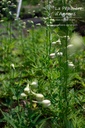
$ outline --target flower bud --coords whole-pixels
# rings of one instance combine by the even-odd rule
[[[5,22],[3,21],[5,20],[0,20],[1,23]]]
[[[15,66],[12,62],[11,66],[14,70],[15,68]]]
[[[35,97],[38,102],[39,100],[39,102],[44,100],[44,96],[41,94],[36,94]]]
[[[74,68],[75,67],[73,63],[72,62],[68,62],[68,66]]]
[[[61,42],[60,37],[59,39],[53,42],[52,41],[52,46],[58,45],[56,46],[61,45]]]
[[[49,107],[51,104],[50,100],[44,100],[43,99],[42,104],[44,107]]]
[[[23,98],[28,96],[24,93],[21,93],[21,97],[23,97]]]
[[[24,90],[25,94],[29,94],[30,92],[29,83],[25,89],[24,87]]]
[[[53,43],[52,41],[52,46],[54,46],[58,43],[55,41]]]
[[[37,81],[33,81],[31,84],[31,87],[36,88],[38,87],[38,82]]]
[[[51,57],[52,59],[56,57],[56,54],[55,53],[51,53],[50,55],[50,59]]]
[[[38,26],[41,26],[41,24],[39,23],[35,24]]]
[[[9,4],[11,4],[11,1],[6,2]]]
[[[63,54],[64,53],[60,52],[55,53],[58,55],[56,56],[63,56]]]

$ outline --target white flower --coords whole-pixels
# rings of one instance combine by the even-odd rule
[[[56,52],[57,56],[62,56],[64,54],[61,52],[57,52],[57,54]]]
[[[27,95],[25,93],[21,93],[21,97],[27,97]]]
[[[62,37],[66,39],[66,37],[69,42],[70,38],[69,36],[68,36],[64,36]]]
[[[9,10],[9,14],[12,15],[12,12],[10,11]]]
[[[11,1],[6,2],[9,4],[11,4]]]
[[[36,81],[34,81],[31,83],[31,87],[36,88],[38,87],[38,81],[34,80]]]
[[[42,24],[38,23],[35,25],[39,26]]]
[[[61,41],[60,38],[56,41],[52,42],[52,46],[59,45],[61,45]]]
[[[4,11],[8,8],[2,8],[3,12]]]
[[[55,42],[60,45],[61,45],[61,41],[60,38]]]
[[[25,89],[24,87],[24,90],[25,94],[29,94],[30,92],[29,83]]]
[[[12,62],[11,66],[14,70],[15,68],[15,66]]]
[[[44,100],[43,99],[42,104],[44,107],[49,107],[51,104],[50,100]]]
[[[41,94],[36,94],[35,97],[38,102],[39,100],[39,102],[44,100],[44,96]]]
[[[54,46],[58,43],[56,41],[54,42],[52,42],[52,46]]]
[[[56,57],[56,53],[51,53],[50,55],[50,59],[51,57],[52,59]]]
[[[0,20],[1,23],[5,21],[4,20]]]
[[[72,62],[68,62],[68,66],[71,67],[75,68],[73,67],[75,67],[73,63]]]

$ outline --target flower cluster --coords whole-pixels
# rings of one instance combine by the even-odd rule
[[[73,34],[72,38],[68,37],[70,36],[66,36],[60,37],[62,38],[67,38],[67,41],[71,43],[68,45],[67,46],[67,54],[71,56],[72,55],[74,54],[74,50],[75,51],[81,46],[82,48],[82,44],[83,40],[79,37],[77,37],[77,39],[73,37],[77,36],[77,34]],[[57,57],[63,57],[64,55],[63,51],[62,53],[63,50],[61,48],[61,39],[59,38],[57,41],[52,42],[52,46],[56,49],[56,45],[57,46],[57,50],[54,50],[56,51],[52,53],[48,56],[52,59],[55,59]],[[74,69],[75,67],[73,63],[74,62],[72,62],[68,60],[67,61],[67,62],[69,69]],[[62,50],[62,51],[61,52],[61,50]]]
[[[1,11],[0,9],[1,15],[0,14],[1,21],[5,18],[9,19],[13,19],[14,17],[15,12],[16,14],[17,4],[17,0],[13,1],[14,0],[7,0],[9,1],[5,0],[1,0],[3,1],[0,1],[0,5],[1,9],[0,7]]]
[[[21,97],[24,98],[28,98],[26,97],[31,96],[32,102],[33,102],[37,103],[42,104],[43,107],[49,107],[51,104],[50,100],[44,99],[44,98],[43,94],[39,93],[34,93],[36,92],[32,91],[38,87],[38,82],[36,80],[34,81],[30,84],[26,84],[28,85],[24,88],[24,92],[22,94],[21,92]]]
[[[53,53],[52,53],[49,55],[51,59],[53,59],[57,57],[58,56],[63,56],[63,53],[58,50],[57,50]],[[60,39],[56,40],[58,41],[52,42],[52,46],[55,47],[56,46],[60,46],[61,44],[61,40]]]

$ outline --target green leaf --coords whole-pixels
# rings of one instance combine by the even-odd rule
[[[14,123],[14,119],[13,121],[12,117],[9,117],[11,116],[7,113],[5,113],[1,110],[0,110],[4,117],[4,120],[8,122],[6,123],[9,123],[13,128],[17,128],[15,124]]]

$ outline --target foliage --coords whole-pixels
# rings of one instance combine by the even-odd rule
[[[31,0],[27,1],[29,0],[24,0],[23,2],[26,6],[27,4],[30,5],[36,5],[41,2],[39,1],[41,0],[34,1],[36,0]]]

